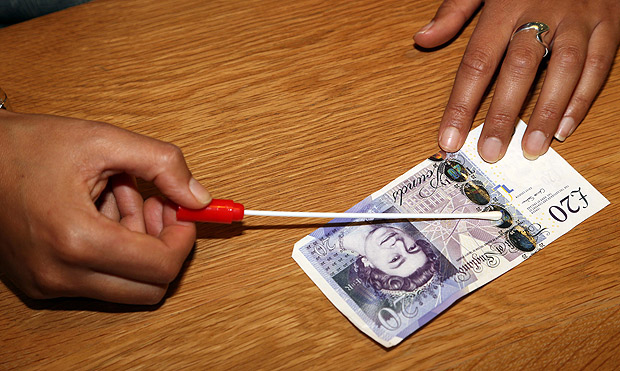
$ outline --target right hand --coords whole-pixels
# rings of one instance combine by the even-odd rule
[[[163,298],[169,284],[178,274],[194,243],[196,230],[193,223],[177,221],[174,207],[160,198],[150,198],[144,202],[136,187],[135,176],[154,183],[164,195],[177,204],[189,208],[202,208],[211,201],[211,195],[192,177],[181,152],[176,146],[121,129],[108,124],[52,116],[20,114],[0,110],[0,230],[0,270],[31,298],[43,298],[80,296],[121,303],[140,304],[156,304]]]
[[[545,22],[551,29],[542,37],[552,46],[545,79],[522,140],[523,155],[532,161],[546,152],[553,138],[563,141],[574,131],[585,116],[604,83],[614,59],[620,40],[620,2],[616,0],[518,0],[444,0],[432,21],[415,35],[415,42],[421,46],[431,48],[444,44],[454,37],[478,8],[483,5],[481,13],[458,70],[450,97],[439,128],[439,145],[445,152],[455,152],[461,148],[472,125],[476,112],[498,69],[497,82],[491,104],[487,113],[478,144],[479,155],[486,161],[493,163],[501,159],[506,151],[523,105],[531,89],[546,49],[536,41],[536,31],[531,30],[520,33],[511,39],[514,32],[519,26],[532,21]]]

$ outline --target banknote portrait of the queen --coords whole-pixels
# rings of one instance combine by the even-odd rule
[[[442,255],[438,253],[426,239],[410,223],[389,223],[351,226],[347,233],[341,235],[339,239],[340,248],[345,252],[354,253],[357,257],[349,270],[349,281],[355,279],[360,280],[363,285],[378,291],[389,291],[412,292],[422,288],[433,280],[438,280],[447,275],[451,275],[454,268]]]
[[[399,226],[387,224],[377,224],[373,225],[357,226],[353,231],[342,238],[342,247],[346,250],[357,253],[359,256],[355,261],[353,269],[365,285],[380,290],[412,291],[421,287],[432,279],[438,271],[437,257],[427,241],[423,239],[417,239]]]

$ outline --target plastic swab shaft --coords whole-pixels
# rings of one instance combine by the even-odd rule
[[[280,211],[252,210],[245,210],[243,205],[229,200],[215,199],[206,207],[198,210],[188,209],[179,206],[177,209],[177,219],[185,221],[225,223],[230,223],[234,221],[241,221],[245,215],[257,216],[282,217],[321,218],[338,219],[467,219],[502,220],[502,211],[493,211],[473,213],[344,213],[322,212],[302,212]]]

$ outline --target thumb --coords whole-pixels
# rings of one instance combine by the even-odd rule
[[[159,190],[172,201],[182,206],[195,209],[204,207],[211,202],[211,195],[192,175],[188,168],[181,150],[175,145],[138,134],[110,125],[105,125],[105,129],[110,131],[102,134],[108,140],[96,140],[95,155],[105,153],[102,171],[124,172],[147,181],[152,181]]]
[[[430,23],[420,29],[414,36],[415,43],[425,48],[431,48],[436,47],[445,43],[455,36],[480,5],[482,4],[483,0],[444,0],[438,9],[433,19]]]

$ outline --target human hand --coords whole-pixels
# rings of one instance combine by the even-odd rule
[[[175,207],[159,198],[142,199],[136,188],[135,177],[151,181],[173,202],[189,208],[201,208],[210,202],[212,196],[191,176],[180,150],[175,146],[106,124],[44,115],[25,115],[0,110],[0,258],[0,269],[29,296],[36,298],[80,296],[121,303],[154,304],[162,299],[170,282],[176,277],[194,243],[196,230],[193,223],[176,221]]]
[[[548,69],[541,91],[522,141],[522,148],[526,158],[533,160],[546,152],[553,138],[563,141],[573,132],[585,116],[607,76],[620,40],[620,3],[616,0],[521,0],[517,1],[499,0],[487,0],[463,57],[439,130],[439,145],[444,151],[453,152],[462,147],[482,98],[501,62],[496,88],[478,144],[478,150],[484,161],[497,162],[505,153],[520,111],[533,82],[545,49],[535,38],[536,30],[519,32],[511,41],[512,34],[519,26],[532,21],[543,22],[551,28],[542,38],[551,45]],[[414,37],[416,44],[427,48],[439,46],[454,37],[481,4],[483,0],[444,0],[431,23],[421,29]]]

